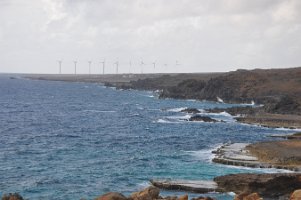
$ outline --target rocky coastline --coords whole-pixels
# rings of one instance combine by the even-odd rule
[[[217,177],[214,180],[217,186],[219,191],[227,192],[228,191],[235,192],[236,194],[232,200],[252,200],[275,199],[279,199],[300,200],[301,196],[301,186],[300,175],[292,174],[279,174],[275,175],[267,174],[260,174],[256,175],[252,174],[237,174],[233,175],[229,175]],[[150,186],[140,191],[135,192],[128,196],[122,194],[117,192],[109,192],[93,199],[95,200],[190,200],[215,200],[214,198],[207,196],[201,196],[190,198],[188,194],[185,194],[181,196],[161,196],[159,188],[154,186]],[[9,194],[5,194],[2,196],[2,200],[22,200],[27,199],[16,193],[11,193]],[[253,192],[255,188],[258,192]],[[280,181],[283,185],[278,184]]]
[[[258,106],[242,106],[223,109],[218,108],[207,110],[207,112],[219,113],[224,111],[234,115],[238,122],[276,128],[281,127],[294,129],[301,128],[301,67],[288,69],[254,70],[238,70],[233,72],[209,74],[182,74],[147,76],[123,76],[120,82],[116,76],[105,78],[94,79],[89,77],[80,80],[86,82],[96,82],[103,83],[107,86],[122,89],[157,90],[160,98],[191,99],[216,101],[230,103],[243,103],[254,104]],[[277,168],[286,169],[297,172],[301,172],[301,139],[294,137],[292,140],[287,140],[257,143],[253,144],[240,143],[224,145],[214,152],[216,155],[212,162],[223,164],[251,167],[268,168]],[[277,173],[275,174],[235,174],[217,177],[213,181],[218,185],[214,190],[220,192],[234,192],[237,194],[234,199],[254,200],[263,198],[266,199],[301,199],[301,175],[300,173],[281,174]],[[118,193],[109,193],[95,199],[98,200],[151,200],[155,199],[178,200],[188,200],[188,196],[176,197],[161,197],[158,190],[153,188],[148,188],[144,190],[126,197]],[[216,122],[216,120],[201,115],[197,109],[189,108],[182,111],[194,115],[187,121],[193,121]],[[56,80],[65,81],[63,77],[34,77],[26,76],[29,78],[44,80]],[[70,76],[66,81],[72,81],[79,80]],[[200,197],[199,200],[204,199],[210,200],[210,197]],[[2,200],[17,200],[8,198]],[[185,186],[180,188],[185,190]]]

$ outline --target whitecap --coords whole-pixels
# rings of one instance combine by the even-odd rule
[[[215,150],[223,144],[219,143],[218,144],[212,145],[208,148],[200,150],[194,151],[183,151],[186,153],[198,160],[206,161],[207,162],[211,163],[213,158],[214,158],[215,154],[214,154],[211,152]]]
[[[181,108],[177,108],[167,109],[168,112],[181,112],[183,110],[187,109],[187,107],[179,107]]]
[[[217,101],[220,103],[224,103],[223,99],[221,99],[221,98],[217,96]]]
[[[180,121],[172,121],[164,119],[159,119],[153,122],[156,123],[180,123]]]
[[[275,130],[286,131],[301,131],[301,129],[297,128],[294,129],[281,127],[279,128],[275,128]]]

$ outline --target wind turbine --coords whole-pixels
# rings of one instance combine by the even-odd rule
[[[143,74],[143,67],[145,64],[143,61],[143,59],[140,64],[141,66],[141,74]]]
[[[105,59],[101,62],[99,63],[102,63],[102,74],[106,73],[105,72]]]
[[[89,65],[89,76],[91,73],[91,67],[92,61],[88,61]]]
[[[129,63],[129,75],[131,72],[132,62],[130,60]]]
[[[118,70],[119,62],[117,60],[114,64],[116,65],[116,74],[118,74]]]
[[[153,64],[153,67],[155,70],[156,66],[156,62],[151,63]]]
[[[59,68],[59,74],[61,74],[61,72],[62,60],[58,60]]]
[[[74,72],[76,76],[77,73],[77,61],[73,61],[74,63]]]

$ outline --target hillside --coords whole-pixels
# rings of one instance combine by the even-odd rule
[[[153,78],[148,78],[143,80],[131,81],[129,84],[118,86],[124,89],[128,88],[141,89],[161,89],[160,98],[196,99],[203,100],[209,100],[216,101],[218,97],[225,102],[232,103],[250,103],[253,101],[258,104],[265,104],[264,108],[266,112],[284,114],[301,114],[301,67],[296,68],[284,69],[273,69],[265,70],[261,69],[249,70],[239,70],[232,72],[204,76],[196,75],[193,78],[186,75],[182,75],[180,81],[171,76],[164,76]]]

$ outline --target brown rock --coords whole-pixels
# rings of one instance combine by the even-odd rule
[[[234,200],[262,200],[262,198],[260,198],[260,197],[257,193],[253,193],[249,194],[245,192],[244,192],[240,194],[239,194],[234,197]]]
[[[134,193],[130,196],[131,199],[136,200],[148,200],[159,199],[159,195],[160,191],[157,187],[151,186],[147,188],[142,191]]]
[[[178,200],[188,200],[188,195],[186,194],[184,195],[179,197]]]
[[[216,200],[210,197],[205,197],[201,196],[199,197],[190,199],[193,200]]]
[[[263,198],[277,198],[280,196],[288,196],[295,190],[301,188],[301,174],[297,173],[287,173],[265,174],[255,174],[248,173],[244,174],[232,174],[223,176],[215,177],[214,180],[218,185],[218,190],[225,192],[234,192],[238,194],[245,192],[249,194],[256,192]]]
[[[12,194],[12,193],[8,194],[4,194],[2,197],[2,200],[23,200],[23,197],[17,193]]]
[[[299,190],[295,190],[292,194],[290,198],[290,200],[301,200],[301,189],[297,189]]]
[[[95,200],[127,200],[127,198],[123,195],[121,193],[111,192],[109,193],[107,193],[101,196],[96,198]]]
[[[166,200],[178,200],[177,196],[168,196],[162,199]]]

